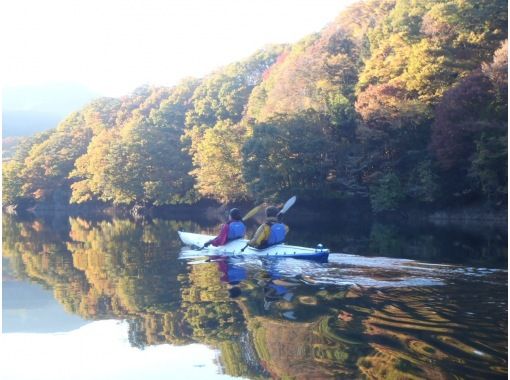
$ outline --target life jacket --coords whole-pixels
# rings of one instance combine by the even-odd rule
[[[244,223],[240,221],[234,221],[230,223],[229,224],[228,236],[227,238],[229,241],[244,237],[246,230]]]
[[[271,223],[273,224],[269,224],[270,228],[270,234],[267,241],[267,246],[278,244],[284,241],[285,239],[286,233],[286,229],[284,224],[282,223]]]

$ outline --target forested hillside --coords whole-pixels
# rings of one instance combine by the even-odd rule
[[[231,201],[282,198],[294,193],[304,198],[367,200],[375,213],[410,207],[482,204],[506,208],[507,190],[507,2],[495,0],[475,1],[448,0],[444,1],[374,0],[357,3],[343,12],[319,33],[305,37],[294,45],[267,46],[243,61],[230,64],[201,79],[187,78],[173,88],[142,87],[126,97],[98,99],[72,114],[53,130],[35,136],[20,145],[14,158],[3,166],[3,205],[26,200],[80,203],[94,201],[130,205],[158,205],[192,203],[204,198]]]

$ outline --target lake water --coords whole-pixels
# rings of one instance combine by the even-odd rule
[[[375,223],[287,221],[292,228],[287,240],[292,244],[314,246],[320,242],[333,250],[327,263],[290,259],[258,259],[246,257],[206,262],[199,252],[183,254],[177,230],[215,234],[220,224],[204,220],[187,220],[181,215],[175,220],[155,219],[137,223],[127,219],[96,220],[59,215],[42,219],[25,220],[3,215],[3,242],[2,379],[225,379],[232,378],[359,379],[488,379],[507,378],[508,295],[507,290],[507,231],[499,228],[395,225]],[[248,226],[252,233],[257,225]]]

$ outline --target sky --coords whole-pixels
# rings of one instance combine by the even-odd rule
[[[142,84],[171,86],[187,76],[201,77],[219,67],[247,57],[266,44],[295,42],[307,35],[319,31],[336,18],[340,11],[356,0],[9,0],[2,3],[0,11],[0,30],[2,41],[2,86],[8,87],[70,82],[84,85],[102,95],[117,96],[126,94]]]

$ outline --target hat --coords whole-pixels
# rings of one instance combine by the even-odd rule
[[[240,210],[237,208],[232,208],[229,213],[230,217],[234,220],[241,220],[242,217],[241,214]]]

